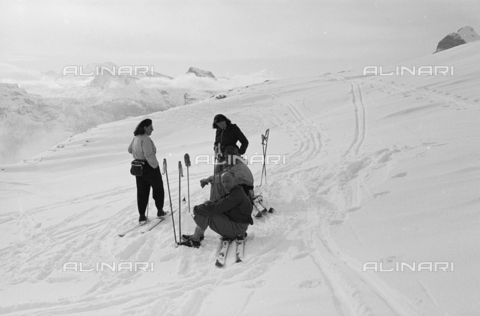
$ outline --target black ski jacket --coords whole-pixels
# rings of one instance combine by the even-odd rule
[[[236,124],[231,124],[224,130],[217,128],[216,131],[216,135],[215,139],[214,146],[220,145],[220,149],[223,156],[225,156],[225,149],[229,146],[234,146],[238,148],[237,144],[238,140],[241,144],[241,146],[239,149],[239,154],[242,155],[246,152],[249,143],[247,139],[240,129]]]

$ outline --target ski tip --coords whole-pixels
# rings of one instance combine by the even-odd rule
[[[276,210],[274,208],[270,208],[268,211],[268,213],[272,213]]]
[[[224,266],[223,264],[218,261],[216,261],[215,266],[219,267],[220,268]]]
[[[260,212],[259,212],[254,216],[258,218],[264,217],[263,216],[261,212]]]

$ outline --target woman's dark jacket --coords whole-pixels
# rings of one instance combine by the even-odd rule
[[[225,155],[225,149],[229,146],[234,146],[238,148],[237,141],[241,142],[241,146],[239,149],[239,154],[242,155],[246,152],[249,143],[247,139],[240,129],[236,124],[229,124],[224,131],[218,127],[216,130],[216,135],[214,145],[220,144],[220,149],[224,157]]]

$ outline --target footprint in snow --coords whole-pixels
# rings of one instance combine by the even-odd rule
[[[298,254],[291,258],[294,260],[302,259],[303,258],[309,255],[309,253],[308,252],[305,252]]]
[[[331,220],[331,225],[339,225],[343,223],[345,221],[343,220],[333,220],[332,222]]]
[[[374,194],[373,197],[376,198],[380,196],[386,195],[391,193],[390,192],[389,190],[386,191],[384,191]]]
[[[348,208],[347,212],[353,212],[357,211],[361,209],[361,207],[353,207],[349,209]]]
[[[322,282],[318,279],[314,279],[312,280],[308,280],[303,282],[299,284],[299,288],[305,289],[318,287]]]

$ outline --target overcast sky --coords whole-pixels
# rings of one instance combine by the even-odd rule
[[[439,40],[467,24],[480,33],[480,5],[478,0],[422,1],[351,0],[283,1],[243,0],[236,1],[222,0],[178,0],[126,1],[112,0],[78,1],[42,1],[38,0],[18,1],[0,0],[0,74],[0,80],[10,76],[28,76],[28,71],[37,72],[51,70],[59,72],[67,65],[83,65],[110,61],[118,65],[152,65],[155,71],[172,76],[184,74],[190,65],[211,71],[217,76],[252,73],[267,69],[279,77],[296,77],[321,75],[322,73],[361,68],[367,65],[396,64],[402,61],[430,54],[434,51]]]

